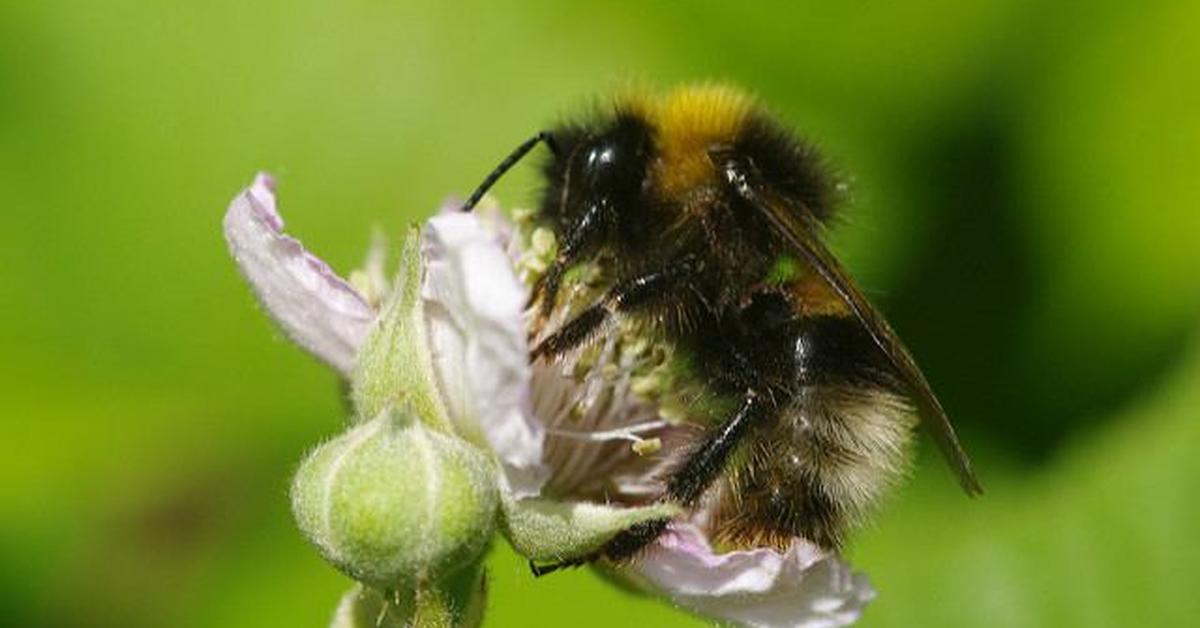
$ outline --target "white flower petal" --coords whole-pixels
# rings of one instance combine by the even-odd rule
[[[864,574],[852,574],[850,567],[838,558],[799,538],[783,553],[767,548],[716,554],[698,528],[690,524],[675,524],[654,544],[634,567],[640,577],[681,605],[704,615],[749,626],[824,628],[848,625],[858,619],[864,607],[875,595]]]
[[[224,219],[224,232],[231,254],[262,304],[292,340],[348,377],[353,370],[356,354],[376,316],[363,297],[324,262],[307,251],[298,240],[283,233],[284,222],[276,210],[273,178],[261,172],[251,186],[232,200]]]
[[[510,491],[518,498],[537,495],[549,472],[542,463],[545,427],[532,416],[529,394],[531,374],[526,336],[522,316],[527,295],[525,287],[519,282],[498,237],[484,228],[476,216],[464,213],[442,213],[425,224],[422,255],[427,269],[422,289],[434,362],[452,420],[466,437],[485,440],[503,464]]]

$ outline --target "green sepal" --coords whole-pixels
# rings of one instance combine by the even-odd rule
[[[618,507],[586,502],[566,502],[537,498],[516,500],[502,499],[504,533],[516,551],[532,561],[559,561],[581,558],[598,550],[618,533],[640,522],[677,516],[682,510],[674,504],[662,503],[639,507]]]
[[[446,433],[454,433],[447,411],[439,392],[430,350],[421,291],[424,270],[420,248],[420,230],[413,226],[408,229],[400,254],[399,269],[393,287],[376,323],[361,349],[352,381],[352,399],[355,409],[355,422],[372,419],[389,407],[405,405],[413,409],[418,418],[431,427]]]

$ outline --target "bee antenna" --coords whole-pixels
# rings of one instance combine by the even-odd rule
[[[553,153],[558,154],[558,147],[552,135],[546,131],[539,131],[537,134],[521,143],[488,174],[467,200],[462,207],[462,212],[470,212],[480,200],[485,193],[511,168],[524,157],[540,142],[544,142]]]

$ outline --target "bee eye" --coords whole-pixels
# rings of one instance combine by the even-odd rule
[[[617,182],[626,174],[622,172],[622,162],[620,149],[613,140],[602,139],[589,148],[581,165],[587,181],[592,187],[608,186]]]
[[[645,162],[642,143],[638,137],[615,133],[596,138],[583,152],[578,166],[582,175],[581,181],[595,192],[601,190],[610,194],[615,193],[622,194],[640,188]]]
[[[612,146],[602,145],[591,148],[586,159],[586,167],[592,170],[598,170],[604,167],[610,166],[616,159],[616,152]]]

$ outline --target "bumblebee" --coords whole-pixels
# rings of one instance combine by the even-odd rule
[[[691,382],[717,403],[695,404],[701,434],[678,452],[661,497],[688,509],[710,502],[716,538],[732,546],[785,545],[798,536],[835,551],[903,473],[914,424],[921,418],[968,495],[981,494],[980,484],[946,414],[908,350],[821,240],[838,200],[837,181],[816,151],[783,128],[754,99],[728,86],[707,84],[682,87],[663,94],[633,93],[620,96],[588,119],[536,134],[504,159],[463,205],[468,212],[494,182],[541,142],[550,149],[536,219],[558,236],[558,254],[533,288],[532,304],[546,321],[569,271],[586,263],[600,266],[609,280],[598,297],[541,339],[532,349],[533,360],[551,360],[588,342],[615,319],[632,322],[685,360]],[[535,574],[596,559],[629,560],[665,530],[669,520],[655,520],[623,530],[594,555],[536,569]]]

